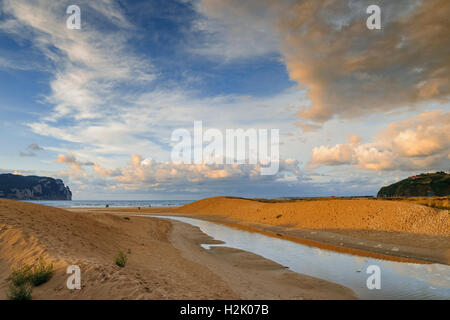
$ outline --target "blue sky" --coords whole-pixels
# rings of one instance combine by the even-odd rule
[[[194,199],[217,195],[231,195],[253,197],[347,195],[375,194],[382,185],[418,172],[449,170],[449,62],[448,23],[432,9],[440,6],[440,12],[450,12],[446,1],[376,1],[382,9],[382,30],[368,30],[365,26],[367,1],[331,1],[325,5],[302,0],[264,1],[211,0],[149,1],[49,1],[5,0],[0,5],[0,155],[0,171],[61,177],[74,191],[74,199]],[[281,170],[273,177],[255,177],[248,167],[176,167],[170,160],[172,131],[179,128],[192,129],[195,120],[202,120],[205,127],[224,129],[251,128],[280,129]],[[66,7],[76,3],[81,9],[81,30],[66,29]]]

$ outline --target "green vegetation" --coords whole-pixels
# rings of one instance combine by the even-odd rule
[[[438,172],[434,173],[430,173],[413,176],[393,184],[381,188],[376,197],[383,198],[408,197],[419,197],[446,196],[450,195],[450,174],[443,172]]]
[[[127,261],[127,257],[126,254],[121,251],[117,254],[117,255],[115,259],[115,264],[120,267],[125,267]]]
[[[11,283],[9,287],[8,299],[11,300],[16,300],[20,301],[31,300],[32,298],[31,294],[32,292],[32,288],[30,284],[25,283],[21,285],[17,286],[12,283]]]
[[[22,265],[15,269],[13,269],[9,278],[11,282],[9,287],[9,291],[8,298],[12,300],[31,300],[31,294],[33,286],[38,286],[48,281],[52,277],[53,273],[53,264],[47,264],[42,257],[40,257],[38,263],[31,266],[26,264]]]
[[[13,285],[19,287],[24,285],[29,281],[31,274],[32,270],[31,266],[27,265],[23,265],[12,271],[10,276],[9,278]]]
[[[38,286],[46,282],[50,279],[53,274],[53,264],[51,264],[47,265],[42,258],[40,258],[38,264],[34,265],[33,268],[32,272],[30,276],[30,283],[34,286]]]

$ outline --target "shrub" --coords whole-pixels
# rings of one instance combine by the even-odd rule
[[[21,266],[16,269],[13,269],[9,278],[14,286],[18,287],[22,286],[28,282],[30,278],[32,270],[31,266],[30,266],[26,264]]]
[[[115,259],[115,264],[120,267],[125,267],[126,261],[127,263],[127,258],[126,254],[121,251],[117,254],[117,255]]]
[[[31,300],[32,286],[38,286],[48,281],[52,277],[53,273],[53,264],[46,264],[41,256],[38,262],[32,266],[25,264],[15,269],[13,269],[9,278],[11,282],[9,288],[8,298],[11,300]]]
[[[11,283],[9,287],[8,299],[11,300],[17,300],[21,301],[30,300],[32,299],[31,292],[32,294],[32,288],[29,284],[25,283],[18,286],[17,286],[12,283]]]
[[[31,274],[30,279],[30,283],[34,286],[38,286],[46,282],[52,277],[53,273],[53,264],[51,264],[47,265],[42,258],[40,258],[38,264],[34,265]]]

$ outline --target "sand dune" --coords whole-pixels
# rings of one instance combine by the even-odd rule
[[[20,263],[33,263],[41,256],[55,265],[56,273],[49,283],[33,289],[33,299],[168,299],[233,298],[237,297],[220,278],[205,268],[181,257],[179,253],[168,241],[168,233],[171,227],[170,223],[154,219],[133,218],[129,221],[119,217],[106,214],[80,214],[43,206],[4,200],[0,200],[0,298],[6,298],[7,279],[11,267]],[[83,288],[79,291],[69,291],[65,285],[67,277],[65,270],[70,263],[81,266]],[[114,258],[119,250],[126,252],[130,249],[129,260],[125,269],[114,265]],[[209,290],[213,282],[215,290]]]
[[[206,252],[198,244],[205,241],[205,235],[198,230],[177,225],[179,232],[174,232],[174,223],[157,219],[130,216],[129,220],[103,212],[74,212],[38,205],[0,199],[0,299],[5,299],[8,287],[8,277],[12,268],[23,263],[32,264],[42,257],[48,262],[54,264],[55,272],[50,281],[33,289],[33,299],[237,299],[241,298],[294,299],[351,299],[355,296],[350,289],[318,279],[297,274],[262,258],[243,252]],[[72,264],[80,266],[82,273],[82,290],[69,291],[66,287],[66,267]],[[129,259],[124,269],[114,265],[114,257],[120,251],[127,252]],[[240,268],[233,265],[233,259],[250,262],[244,267]]]
[[[450,236],[450,219],[447,211],[430,208],[405,202],[361,199],[349,200],[326,200],[273,203],[267,203],[249,200],[223,197],[217,197],[198,201],[178,208],[177,212],[207,215],[220,215],[235,220],[282,226],[286,226],[307,229],[342,229],[388,231],[445,236]]]

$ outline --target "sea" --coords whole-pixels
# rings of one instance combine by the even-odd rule
[[[172,207],[181,206],[192,202],[196,200],[83,200],[61,201],[56,200],[54,201],[31,201],[24,201],[27,202],[60,208],[105,208],[107,205],[111,208],[139,207],[143,208],[148,207]]]

